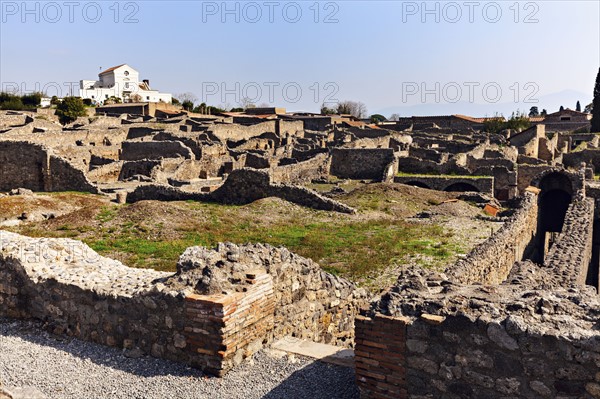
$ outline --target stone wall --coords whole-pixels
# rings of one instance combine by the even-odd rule
[[[257,244],[236,245],[231,243],[223,243],[212,250],[202,247],[191,247],[182,255],[178,265],[178,273],[165,281],[166,285],[175,288],[183,286],[197,286],[196,290],[205,295],[217,294],[223,292],[232,292],[243,293],[247,289],[248,281],[247,275],[252,275],[255,270],[264,269],[273,282],[274,307],[269,310],[273,312],[275,323],[268,339],[290,335],[298,338],[349,347],[354,344],[354,318],[360,307],[366,306],[366,291],[357,288],[350,282],[322,271],[319,265],[310,260],[299,256],[283,248],[276,248],[269,245]]]
[[[89,182],[84,172],[65,160],[52,154],[48,149],[40,145],[21,141],[0,141],[0,191],[8,191],[15,188],[26,188],[36,191],[82,191],[94,193],[98,192],[97,188]]]
[[[595,171],[600,171],[600,150],[596,149],[585,149],[580,151],[563,154],[563,166],[570,168],[579,168],[582,163],[586,163],[587,166],[593,166]]]
[[[211,125],[209,131],[220,140],[224,142],[228,140],[238,141],[251,139],[267,132],[276,133],[278,129],[276,119],[250,125],[230,124],[217,124]],[[285,133],[291,133],[287,129]]]
[[[331,151],[331,161],[330,174],[340,178],[355,179],[372,179],[381,181],[384,180],[384,174],[388,165],[394,161],[394,154],[392,149],[357,149],[333,148]]]
[[[551,269],[553,274],[562,277],[563,281],[561,285],[565,287],[571,285],[584,285],[588,274],[588,267],[591,261],[594,217],[594,200],[590,198],[586,198],[573,201],[567,211],[562,231],[556,241],[549,250],[544,260],[544,264],[547,268]]]
[[[264,198],[277,197],[297,204],[315,209],[348,213],[356,213],[355,209],[329,198],[323,196],[314,191],[303,187],[272,183],[268,171],[245,168],[233,171],[219,188],[208,194],[186,191],[173,187],[155,184],[140,186],[127,195],[127,202],[131,203],[144,200],[179,201],[185,200],[214,201],[220,203],[242,205]]]
[[[478,246],[466,257],[440,273],[415,268],[402,270],[397,283],[356,320],[356,371],[358,384],[364,398],[491,398],[508,397],[531,398],[600,398],[600,382],[597,377],[600,360],[600,333],[596,327],[600,304],[596,289],[585,285],[588,269],[591,259],[594,216],[594,201],[586,197],[581,185],[581,176],[563,171],[573,187],[564,188],[574,193],[574,200],[568,208],[563,228],[541,265],[524,259],[538,240],[535,234],[537,223],[537,194],[527,191],[516,211],[492,237]],[[547,190],[544,178],[557,171],[552,170],[535,177],[533,184]]]
[[[189,248],[179,259],[176,274],[127,267],[116,261],[101,257],[81,242],[67,239],[35,239],[0,231],[0,316],[40,319],[55,334],[66,334],[105,345],[140,351],[154,356],[183,362],[220,376],[271,340],[287,335],[348,346],[353,344],[353,321],[358,308],[365,305],[366,294],[346,281],[321,271],[319,266],[284,249],[260,245],[219,244],[215,250],[198,247]]]
[[[563,293],[533,293],[527,300],[510,295],[512,306],[531,307],[533,315],[541,306],[534,301],[541,301],[543,307],[536,318],[532,315],[482,315],[476,316],[458,313],[451,315],[433,315],[425,313],[412,317],[391,317],[387,316],[359,317],[356,321],[356,367],[357,381],[363,397],[372,399],[435,398],[495,398],[508,397],[531,398],[599,398],[600,386],[596,377],[600,355],[600,332],[590,328],[591,323],[567,324],[575,318],[562,312],[554,313],[550,308],[559,304],[582,311],[583,305],[578,307],[574,298]],[[588,316],[600,309],[596,298],[590,298]],[[472,300],[484,305],[488,304],[478,298]],[[482,289],[479,296],[489,295]],[[540,313],[546,318],[540,320]]]
[[[246,293],[231,295],[195,295],[190,288],[177,291],[168,288],[160,282],[170,274],[144,269],[131,269],[115,261],[101,257],[80,242],[64,239],[33,239],[0,231],[0,315],[12,317],[41,319],[56,334],[63,333],[105,345],[140,350],[153,356],[184,362],[219,376],[233,366],[236,352],[240,350],[251,351],[247,339],[257,339],[272,328],[273,290],[271,277],[254,275]]]
[[[122,144],[122,150],[120,156],[120,160],[130,161],[134,161],[146,159],[175,158],[195,159],[195,156],[189,147],[185,146],[182,142],[178,141],[124,141]]]
[[[8,191],[12,189],[21,187],[30,189],[34,191],[44,191],[45,187],[45,178],[44,171],[47,167],[49,162],[47,151],[39,145],[23,142],[0,141],[0,191]]]
[[[419,183],[433,190],[445,191],[453,185],[457,184],[473,186],[474,190],[460,190],[463,191],[476,191],[494,196],[494,177],[490,176],[486,177],[477,177],[445,176],[410,175],[403,175],[401,176],[394,176],[394,183],[409,184]]]
[[[534,250],[538,212],[537,195],[527,192],[523,197],[516,211],[494,235],[474,248],[464,259],[460,259],[456,264],[450,266],[447,271],[449,277],[454,281],[466,284],[480,283],[485,284],[498,284],[505,280],[512,268],[515,262],[520,261]]]
[[[273,166],[270,173],[272,181],[276,183],[299,184],[311,182],[313,180],[326,177],[329,167],[329,163],[330,159],[327,153],[320,153],[305,161],[293,164],[280,166]]]
[[[539,175],[544,172],[552,169],[552,166],[548,165],[539,165],[519,164],[517,168],[517,188],[519,193],[523,193],[526,188],[531,185],[534,179]]]

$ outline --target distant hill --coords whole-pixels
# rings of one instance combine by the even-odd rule
[[[580,101],[582,109],[592,101],[591,93],[587,94],[573,90],[563,90],[563,91],[542,96],[537,97],[538,103],[520,103],[508,102],[492,104],[493,103],[471,103],[467,102],[430,104],[404,105],[391,106],[375,110],[369,113],[378,113],[388,117],[395,112],[403,116],[414,116],[441,115],[461,114],[480,117],[485,116],[493,116],[496,112],[505,116],[510,116],[513,111],[520,110],[527,113],[532,106],[537,106],[540,112],[545,108],[549,113],[558,111],[561,105],[567,108],[575,109],[577,101]]]

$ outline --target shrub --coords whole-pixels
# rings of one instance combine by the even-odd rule
[[[57,105],[57,108],[55,113],[59,118],[61,124],[65,125],[74,121],[79,117],[87,115],[84,103],[81,98],[77,97],[65,97],[61,103]]]

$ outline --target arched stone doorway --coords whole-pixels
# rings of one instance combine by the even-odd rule
[[[536,183],[537,187],[541,190],[538,199],[538,242],[536,254],[534,261],[543,263],[545,255],[558,237],[563,228],[565,217],[574,195],[575,191],[573,181],[573,177],[570,173],[562,171],[551,171],[539,177]]]
[[[458,182],[450,185],[445,188],[444,191],[449,192],[477,192],[481,191],[478,188],[471,184],[463,182]]]

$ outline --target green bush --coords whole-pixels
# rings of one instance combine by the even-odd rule
[[[0,109],[5,110],[31,110],[35,108],[41,104],[42,93],[36,93],[28,94],[21,96],[4,92],[0,92]]]
[[[43,96],[42,93],[37,92],[31,94],[23,95],[21,98],[23,105],[28,108],[35,108],[41,104],[41,100]]]
[[[77,97],[65,97],[61,103],[57,105],[57,108],[55,113],[59,118],[61,124],[65,125],[74,121],[81,116],[86,116],[87,114],[85,106],[81,98]]]

